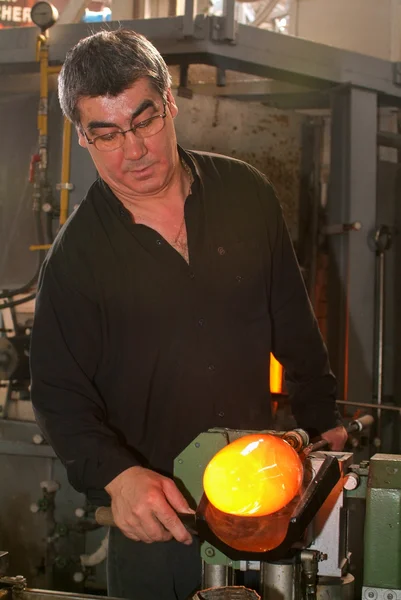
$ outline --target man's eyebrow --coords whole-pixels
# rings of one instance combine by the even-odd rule
[[[138,116],[148,108],[151,107],[156,108],[154,100],[149,99],[144,99],[139,105],[133,112],[131,118],[131,122]],[[100,128],[109,128],[113,127],[122,129],[121,127],[115,123],[106,121],[90,121],[87,126],[87,129],[90,131]]]

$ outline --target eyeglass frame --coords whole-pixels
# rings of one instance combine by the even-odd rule
[[[124,145],[125,141],[125,137],[127,133],[132,132],[136,136],[135,132],[139,127],[145,123],[149,122],[158,118],[163,118],[163,126],[160,131],[164,128],[164,120],[167,115],[167,102],[163,101],[164,112],[162,114],[158,114],[143,120],[127,130],[114,132],[123,135],[123,141],[121,145],[115,148],[108,150],[99,150],[96,146],[96,140],[100,138],[110,134],[104,134],[96,136],[91,140],[88,137],[83,127],[82,128],[82,132],[88,144],[94,145],[96,149],[100,152],[111,152],[116,150],[120,148]],[[154,134],[143,138],[137,138],[140,139],[146,139],[146,137],[151,137],[158,134]]]

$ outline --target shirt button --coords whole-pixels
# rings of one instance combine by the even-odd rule
[[[221,410],[218,414],[219,417],[223,418],[225,415],[226,414],[222,411]]]
[[[237,275],[236,278],[236,279],[239,284],[242,280],[242,276],[241,275]]]
[[[162,244],[162,240],[161,239],[157,239],[156,242],[156,244],[160,246]]]
[[[189,276],[191,279],[194,279],[195,275],[192,271],[191,273],[190,271]]]
[[[215,365],[213,364],[209,364],[208,366],[208,370],[210,371],[214,371],[215,369]]]
[[[205,323],[205,319],[201,318],[198,321],[198,325],[201,327],[203,327]]]

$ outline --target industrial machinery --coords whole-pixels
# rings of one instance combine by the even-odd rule
[[[71,593],[51,591],[39,589],[29,588],[26,585],[26,580],[22,575],[12,576],[6,575],[8,567],[8,553],[4,551],[0,551],[0,600],[77,600],[81,598],[87,600],[98,600],[100,596],[90,595],[91,594],[81,595]]]
[[[331,452],[323,449],[325,443],[310,444],[306,432],[267,432],[282,437],[303,456],[306,474],[303,491],[289,506],[284,540],[267,552],[248,551],[245,542],[259,537],[264,517],[249,517],[245,527],[238,529],[235,520],[229,521],[225,533],[231,528],[233,546],[227,537],[222,542],[218,529],[211,522],[210,503],[205,496],[202,481],[204,472],[213,457],[226,446],[251,432],[237,430],[213,429],[199,435],[175,460],[175,477],[196,510],[195,516],[182,515],[183,524],[200,536],[203,571],[202,591],[195,596],[195,600],[219,598],[258,598],[280,600],[349,600],[361,597],[365,600],[396,600],[401,594],[400,534],[401,456],[378,454],[357,465],[353,463],[353,454],[348,452]],[[350,506],[355,504],[362,520],[365,507],[364,530],[355,541],[350,538]],[[360,586],[355,585],[353,552],[363,554],[363,581]],[[100,508],[96,516],[99,523],[113,525],[110,508]],[[372,417],[366,416],[350,424],[349,431],[361,431],[364,426],[372,423]],[[284,514],[281,510],[274,514],[277,521]],[[228,515],[221,515],[224,529]],[[264,535],[269,536],[271,531],[267,528]],[[252,583],[252,590],[246,585],[247,581]]]
[[[295,446],[297,452],[305,454],[305,469],[310,475],[304,492],[292,507],[285,539],[279,546],[267,552],[249,552],[233,549],[219,539],[210,529],[207,522],[207,508],[202,486],[202,475],[207,465],[214,455],[226,445],[249,432],[214,429],[200,435],[175,460],[175,475],[182,483],[196,504],[198,517],[197,524],[202,540],[201,552],[204,566],[202,587],[206,589],[215,588],[230,587],[242,579],[246,581],[250,572],[258,572],[256,587],[262,598],[280,598],[291,600],[331,597],[348,599],[353,597],[353,576],[348,573],[349,558],[347,549],[344,487],[352,461],[352,453],[313,452],[305,432],[297,438],[297,431],[281,434],[270,432],[282,436]]]

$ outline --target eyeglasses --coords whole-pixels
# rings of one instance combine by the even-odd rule
[[[113,151],[123,146],[126,134],[131,132],[140,139],[142,139],[153,136],[160,132],[163,129],[166,116],[167,115],[166,102],[163,102],[164,110],[162,114],[155,115],[138,123],[129,129],[124,131],[117,131],[97,136],[91,140],[88,137],[85,131],[82,131],[88,143],[95,146],[96,149],[103,152]]]

